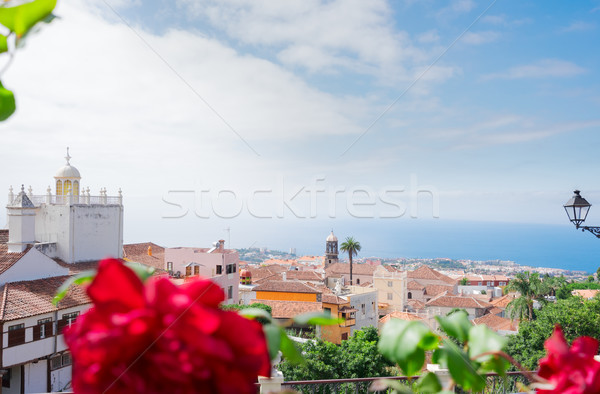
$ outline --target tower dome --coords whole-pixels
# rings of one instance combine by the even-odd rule
[[[62,167],[55,173],[54,177],[56,181],[56,196],[66,196],[71,195],[78,196],[81,176],[77,168],[71,165],[70,162],[71,157],[69,153],[69,149],[67,146],[67,154],[65,157],[66,161],[66,165]]]
[[[333,230],[332,230],[330,234],[327,238],[326,241],[329,242],[338,242],[338,240],[336,236],[334,235]]]

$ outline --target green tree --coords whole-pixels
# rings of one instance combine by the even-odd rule
[[[506,288],[510,291],[516,291],[520,293],[520,297],[516,298],[507,305],[507,311],[511,319],[520,318],[522,321],[525,316],[529,320],[533,320],[534,316],[533,305],[534,300],[545,301],[544,296],[549,293],[549,289],[540,278],[538,273],[531,273],[527,271],[523,273],[518,273],[514,279],[510,281]]]
[[[460,285],[464,286],[468,285],[468,279],[469,278],[463,277],[460,282]]]
[[[294,365],[284,360],[277,367],[283,374],[286,380],[304,380],[335,379],[388,376],[392,363],[388,361],[378,352],[377,347],[379,336],[377,329],[373,327],[367,327],[354,333],[352,337],[338,345],[318,339],[309,341],[302,345],[302,349],[306,362],[302,365]]]
[[[571,342],[581,336],[589,336],[600,340],[600,300],[597,296],[591,300],[583,300],[577,296],[563,300],[558,299],[556,303],[549,303],[537,312],[536,320],[531,321],[524,321],[520,323],[518,334],[510,336],[507,348],[507,352],[529,370],[536,370],[538,366],[538,360],[545,356],[544,343],[551,335],[556,324],[560,325],[567,341]]]
[[[600,268],[599,266],[596,272],[596,279],[599,283],[600,281]]]
[[[344,252],[348,252],[349,257],[350,269],[350,284],[353,285],[353,256],[356,256],[361,249],[361,244],[352,237],[347,237],[345,241],[340,245],[340,250]]]
[[[594,277],[593,275],[589,275],[587,279],[587,282],[591,282],[590,283],[595,281]]]
[[[566,284],[557,290],[556,294],[557,298],[562,299],[566,299],[572,297],[572,291],[575,290],[585,289],[596,290],[600,290],[600,283],[582,282],[577,283],[570,283]]]

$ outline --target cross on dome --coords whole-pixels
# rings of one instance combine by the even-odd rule
[[[67,149],[67,156],[66,154],[65,158],[67,162],[67,165],[70,165],[70,160],[71,156],[69,154],[69,147],[65,148]]]

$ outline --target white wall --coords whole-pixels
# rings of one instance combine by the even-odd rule
[[[21,389],[20,385],[21,381],[21,366],[16,366],[11,368],[10,367],[11,373],[10,388],[2,387],[2,394],[21,394]]]
[[[35,363],[29,363],[24,366],[25,377],[24,382],[24,393],[42,393],[47,392],[47,360],[41,360]]]
[[[69,263],[81,261],[99,260],[108,256],[117,257],[122,257],[123,235],[123,207],[118,205],[50,205],[42,204],[36,216],[36,240],[40,242],[57,242],[57,255],[64,261]]]
[[[72,378],[72,366],[68,366],[63,368],[52,371],[50,376],[51,382],[51,390],[54,392],[63,391],[65,388],[70,387]]]
[[[351,335],[356,331],[369,326],[377,327],[378,321],[378,292],[374,288],[372,291],[359,294],[351,294],[347,295],[348,298],[352,307],[358,311],[354,314],[356,318],[355,325],[351,327]],[[364,313],[363,310],[363,304],[364,306]]]
[[[60,266],[56,262],[34,248],[33,248],[20,259],[12,266],[0,275],[0,286],[6,283],[52,277],[66,275],[68,275],[69,271],[68,268]]]

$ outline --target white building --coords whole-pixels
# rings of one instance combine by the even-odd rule
[[[26,194],[23,186],[16,196],[10,187],[7,208],[8,228],[0,231],[0,324],[2,335],[0,358],[0,374],[2,378],[2,393],[36,393],[69,389],[71,380],[71,360],[62,336],[62,330],[76,319],[78,315],[89,308],[89,301],[82,288],[72,287],[65,298],[55,306],[51,302],[58,288],[73,273],[96,266],[99,260],[107,256],[122,257],[123,211],[121,192],[117,197],[108,197],[105,189],[101,189],[98,196],[90,196],[89,188],[84,191],[80,184],[81,176],[78,170],[70,164],[70,157],[67,150],[66,165],[60,168],[54,177],[55,193],[48,187],[45,195],[33,195],[31,187]]]
[[[377,289],[358,286],[349,286],[350,294],[344,294],[350,302],[351,308],[355,309],[355,324],[351,328],[351,336],[354,332],[369,326],[378,327],[379,314],[378,311],[378,293]]]

